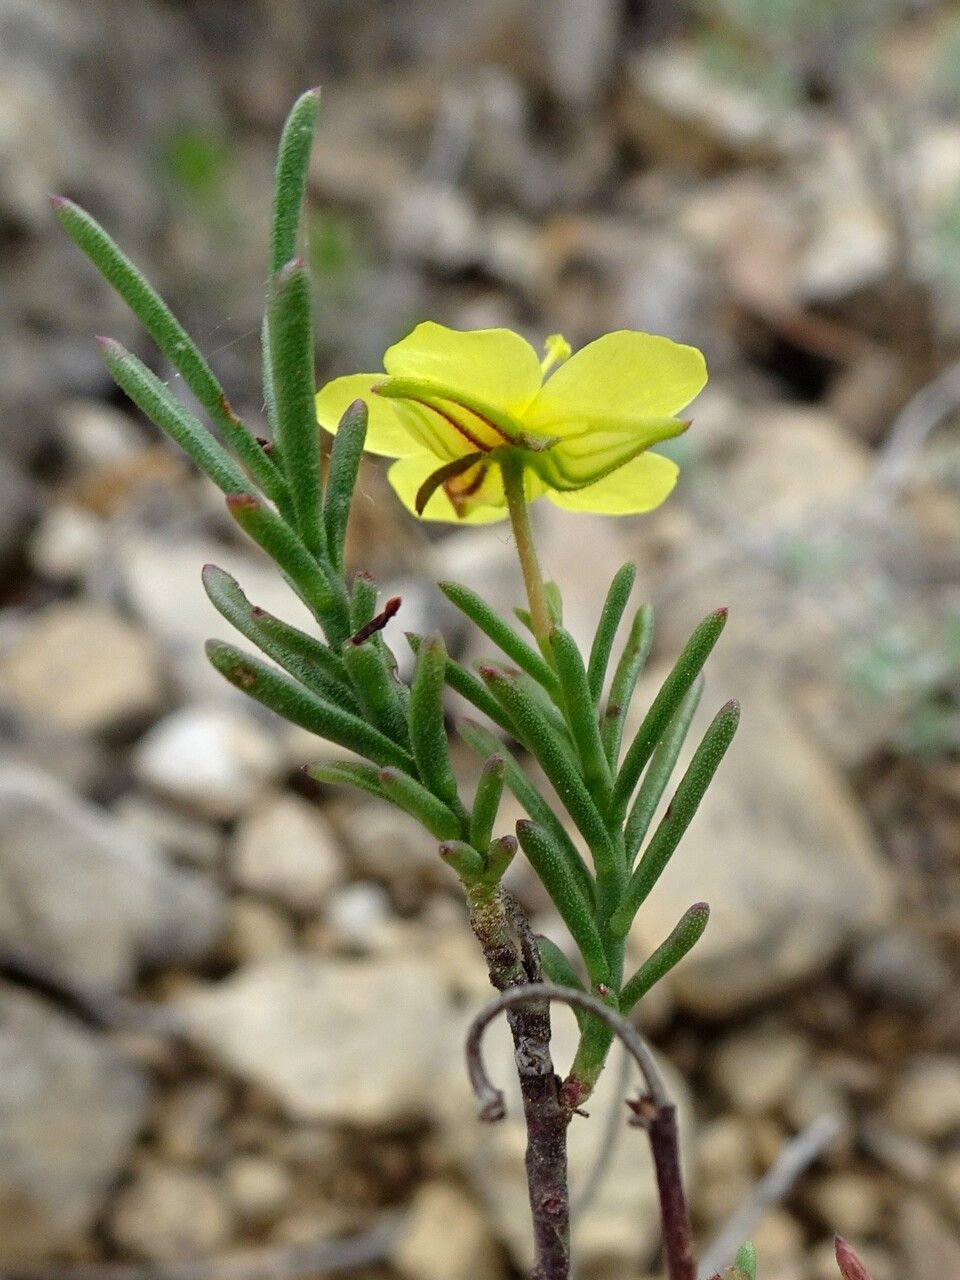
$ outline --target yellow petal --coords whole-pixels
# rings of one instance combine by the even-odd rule
[[[504,520],[508,514],[499,465],[486,466],[483,480],[475,494],[463,500],[462,515],[458,512],[444,488],[439,488],[430,499],[420,519],[465,524],[481,524]],[[421,454],[400,458],[388,470],[388,479],[403,504],[412,514],[416,515],[416,497],[422,485],[437,469],[438,461],[434,454]]]
[[[371,388],[383,380],[383,374],[356,374],[335,379],[324,386],[316,395],[316,412],[319,425],[332,434],[336,433],[341,417],[350,404],[359,399],[364,400],[368,407],[369,417],[365,449],[371,453],[389,457],[401,457],[423,450],[418,437],[412,430],[407,413],[399,407],[398,402],[389,401],[372,393]]]
[[[611,429],[631,427],[639,419],[654,417],[672,417],[698,394],[707,380],[704,358],[697,349],[654,335],[624,330],[605,335],[577,352],[548,378],[542,389],[524,415],[524,427],[542,435],[566,435],[594,427]]]
[[[673,489],[678,473],[676,464],[659,454],[645,452],[599,481],[574,491],[559,492],[548,488],[546,497],[555,505],[569,511],[619,515],[636,514],[648,511],[660,505]]]
[[[541,384],[540,361],[533,347],[517,334],[505,329],[457,331],[432,322],[425,322],[418,325],[407,337],[388,349],[384,357],[384,365],[390,377],[431,380],[453,391],[461,390],[474,400],[484,401],[513,415],[522,413],[538,393]]]

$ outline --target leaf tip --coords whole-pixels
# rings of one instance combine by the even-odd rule
[[[839,1269],[844,1280],[870,1280],[870,1276],[860,1258],[846,1240],[838,1234],[834,1240],[835,1255]]]
[[[246,493],[235,493],[226,495],[226,504],[231,513],[242,511],[252,511],[260,508],[260,503],[258,499],[255,495]]]

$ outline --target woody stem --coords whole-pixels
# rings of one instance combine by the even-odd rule
[[[507,502],[530,609],[533,631],[544,653],[550,654],[549,635],[552,626],[549,613],[543,579],[524,488],[524,467],[521,459],[509,455],[501,464]]]

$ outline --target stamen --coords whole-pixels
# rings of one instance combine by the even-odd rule
[[[547,336],[544,345],[545,354],[540,365],[542,375],[546,376],[554,367],[568,359],[572,353],[572,347],[560,333]]]

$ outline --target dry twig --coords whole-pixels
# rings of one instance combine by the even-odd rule
[[[676,1120],[676,1109],[649,1046],[632,1024],[598,998],[585,992],[549,983],[536,983],[505,990],[475,1018],[469,1030],[466,1043],[467,1066],[472,1087],[480,1105],[480,1117],[492,1122],[505,1116],[504,1094],[491,1083],[484,1066],[480,1046],[485,1027],[501,1013],[524,1003],[556,1001],[588,1012],[606,1025],[622,1042],[640,1069],[648,1091],[639,1098],[627,1102],[633,1116],[629,1123],[646,1131],[651,1147],[659,1194],[668,1280],[696,1280],[696,1264],[693,1252],[692,1232],[683,1188]]]

